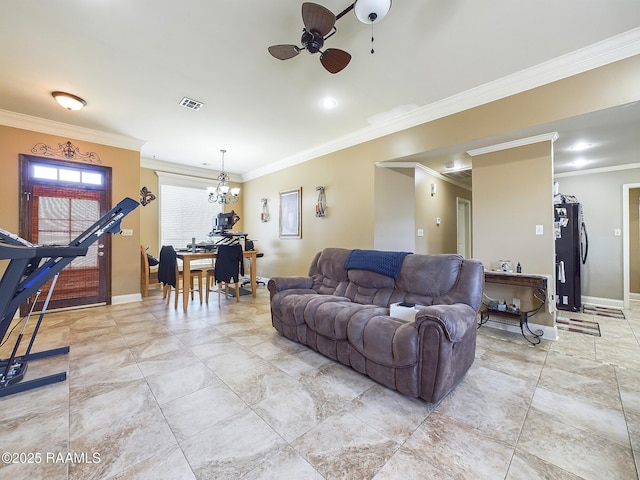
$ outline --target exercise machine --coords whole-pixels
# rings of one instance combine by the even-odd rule
[[[140,204],[127,196],[91,226],[66,246],[40,245],[33,244],[22,238],[0,228],[0,260],[10,260],[0,282],[0,338],[3,344],[7,341],[13,330],[9,331],[18,308],[34,294],[39,295],[44,284],[51,280],[52,282],[32,334],[25,354],[17,355],[22,339],[36,302],[32,302],[31,309],[25,319],[9,357],[0,361],[0,397],[1,397],[66,380],[66,372],[59,373],[26,381],[23,379],[30,361],[68,353],[68,346],[40,352],[30,353],[57,281],[59,272],[79,256],[85,256],[90,245],[107,233],[117,234],[121,232],[121,220]]]

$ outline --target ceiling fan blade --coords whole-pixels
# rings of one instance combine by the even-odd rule
[[[320,60],[322,64],[326,70],[333,74],[338,73],[348,65],[351,59],[351,55],[347,52],[339,49],[329,48],[321,55]]]
[[[294,57],[299,54],[301,49],[295,45],[287,44],[283,44],[279,45],[273,45],[268,48],[269,53],[274,57],[281,60],[286,60]]]
[[[306,2],[302,4],[302,17],[305,28],[309,31],[315,31],[324,37],[326,35],[331,31],[334,26],[336,21],[336,17],[331,11],[324,7],[314,3]]]

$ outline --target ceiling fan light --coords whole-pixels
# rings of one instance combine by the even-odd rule
[[[359,21],[366,24],[370,24],[377,23],[384,18],[391,8],[392,0],[356,0],[354,7],[355,14]]]
[[[69,93],[57,91],[53,91],[51,95],[61,106],[69,110],[79,110],[88,104],[86,101],[79,97]]]

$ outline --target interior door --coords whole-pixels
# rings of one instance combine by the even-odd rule
[[[52,245],[67,245],[108,211],[110,203],[108,184],[111,170],[105,167],[90,166],[36,157],[21,156],[21,227],[20,236],[35,244]],[[61,271],[50,300],[49,309],[108,303],[110,296],[110,236],[106,235],[90,246],[86,256],[77,258]],[[40,310],[50,288],[51,280],[41,288],[40,296],[35,296],[22,306],[22,315],[35,302],[35,311]]]

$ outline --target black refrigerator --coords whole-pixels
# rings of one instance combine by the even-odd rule
[[[560,203],[554,205],[555,215],[554,231],[555,237],[556,270],[556,293],[558,309],[573,311],[579,311],[581,307],[581,265],[586,263],[588,251],[588,241],[586,227],[583,220],[581,204],[577,203]]]

